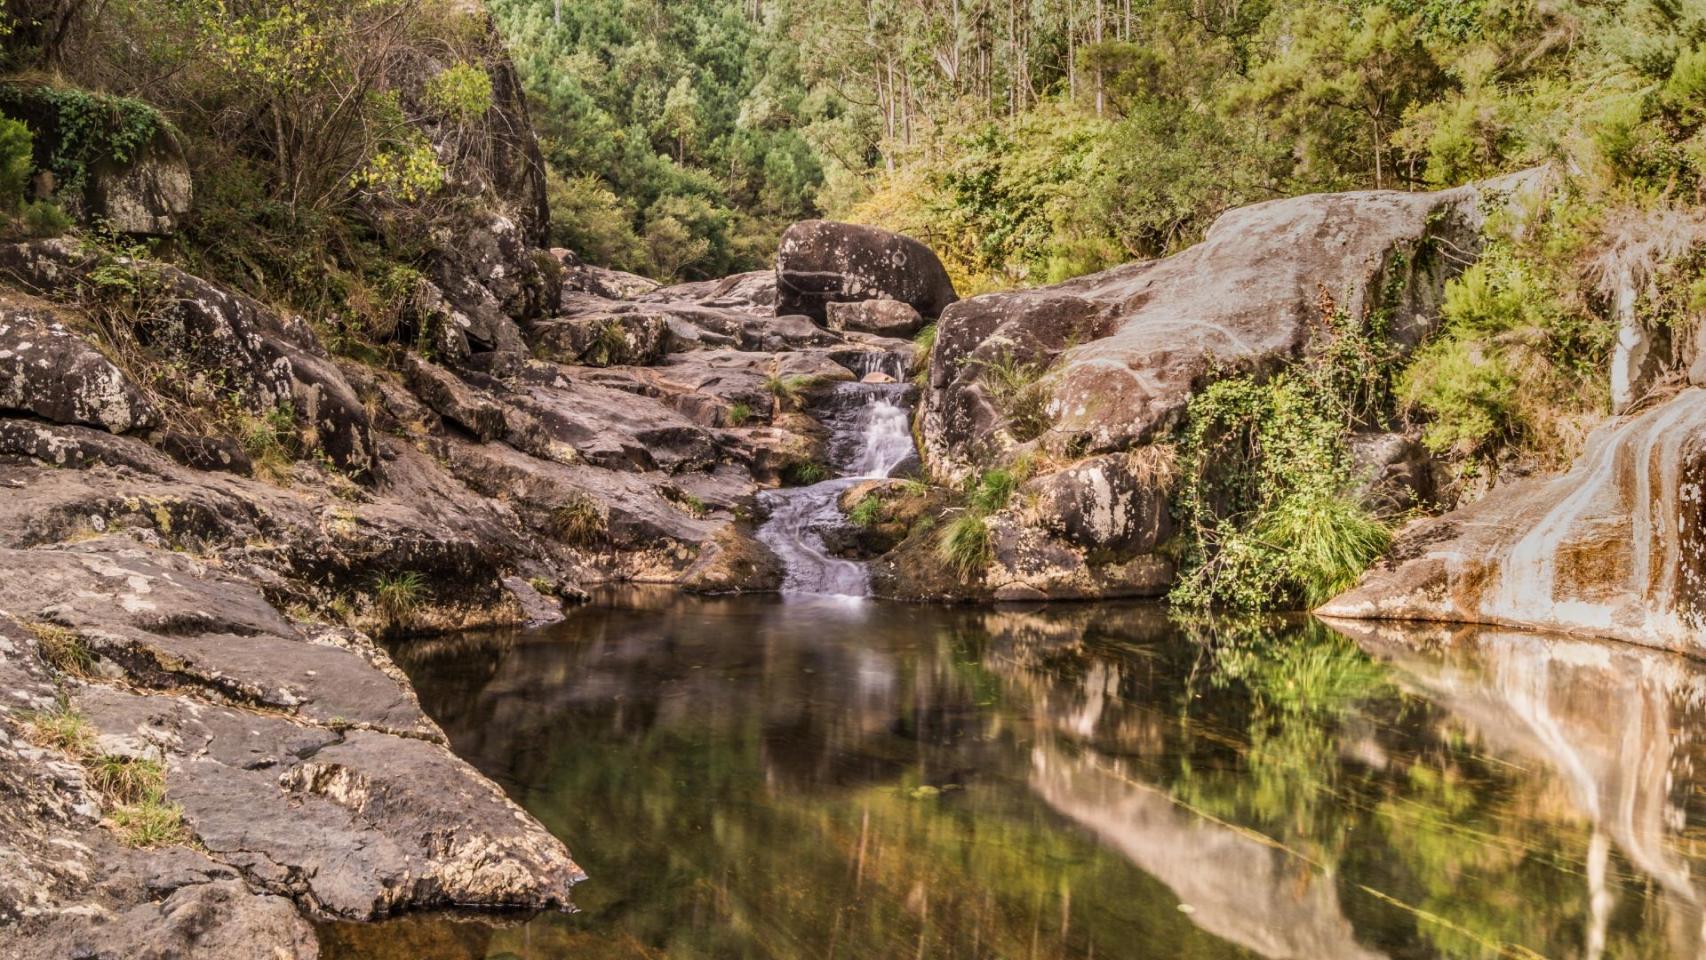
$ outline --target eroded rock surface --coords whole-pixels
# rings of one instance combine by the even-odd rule
[[[1702,506],[1706,480],[1706,390],[1691,387],[1647,411],[1603,426],[1590,441],[1588,452],[1565,476],[1506,485],[1468,507],[1407,528],[1390,553],[1356,587],[1320,608],[1324,616],[1358,619],[1404,619],[1493,623],[1596,635],[1696,654],[1706,649],[1706,545]]]

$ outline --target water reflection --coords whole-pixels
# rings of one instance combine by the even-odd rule
[[[405,665],[457,748],[568,841],[593,878],[576,891],[581,912],[498,925],[489,918],[425,917],[324,931],[329,957],[1188,957],[1192,958],[1695,957],[1701,950],[1698,748],[1706,677],[1697,664],[1622,647],[1509,633],[1372,632],[1352,638],[1309,622],[1172,622],[1155,607],[1106,605],[999,611],[620,593],[547,633],[458,638],[403,650]]]

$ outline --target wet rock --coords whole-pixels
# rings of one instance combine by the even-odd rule
[[[1321,615],[1349,619],[1404,619],[1492,623],[1596,635],[1698,655],[1706,626],[1706,535],[1700,510],[1706,483],[1706,390],[1691,388],[1641,415],[1610,423],[1595,433],[1583,458],[1563,477],[1504,485],[1470,506],[1407,528],[1387,555],[1356,587],[1321,607]]]
[[[910,305],[893,300],[869,300],[853,303],[827,303],[827,322],[830,329],[838,331],[847,330],[903,339],[912,338],[924,325],[923,317]]]
[[[24,413],[58,423],[99,427],[118,434],[158,426],[161,418],[154,404],[111,362],[84,339],[66,328],[44,305],[33,308],[0,304],[0,411]]]
[[[936,317],[959,298],[937,255],[916,240],[878,228],[815,220],[793,224],[783,235],[777,256],[777,315],[802,314],[822,323],[827,319],[827,303],[889,299],[908,304],[925,317]]]
[[[507,429],[503,407],[481,391],[467,384],[448,371],[411,354],[406,358],[404,368],[408,384],[417,396],[431,409],[447,420],[472,434],[482,442],[488,442],[504,435]]]

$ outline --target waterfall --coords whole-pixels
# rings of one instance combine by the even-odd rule
[[[838,476],[810,486],[765,492],[760,498],[770,511],[756,536],[782,560],[785,568],[784,594],[865,597],[871,592],[865,563],[831,555],[823,537],[823,530],[846,522],[837,504],[842,492],[862,481],[889,477],[915,455],[907,400],[911,387],[901,382],[906,372],[904,358],[885,354],[864,354],[845,364],[862,378],[881,373],[887,382],[838,383],[821,415],[830,428],[829,461]]]

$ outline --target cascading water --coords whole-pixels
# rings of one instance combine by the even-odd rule
[[[869,353],[848,366],[863,377],[882,373],[886,382],[838,383],[821,414],[831,429],[828,457],[837,477],[806,487],[769,491],[762,496],[770,514],[756,536],[782,560],[785,569],[784,594],[864,597],[870,593],[868,573],[864,563],[831,555],[823,537],[823,530],[845,522],[837,503],[843,491],[864,480],[887,478],[915,455],[907,400],[911,388],[902,381],[906,374],[904,357]]]

